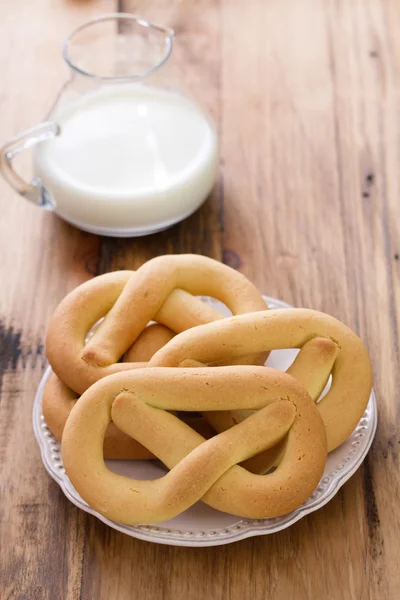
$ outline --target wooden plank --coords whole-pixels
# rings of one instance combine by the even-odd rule
[[[98,257],[99,241],[96,237],[83,234],[61,222],[52,215],[29,205],[0,180],[0,254],[1,258],[0,333],[0,462],[1,468],[0,537],[0,599],[53,600],[57,598],[79,598],[84,545],[86,517],[66,501],[58,486],[49,477],[41,464],[39,449],[33,435],[31,413],[33,397],[44,368],[44,335],[46,323],[57,302],[68,290],[89,277],[93,256]],[[20,131],[42,120],[68,75],[61,57],[61,40],[76,26],[101,10],[113,10],[115,3],[107,0],[94,3],[66,2],[62,0],[37,0],[34,5],[22,0],[15,0],[11,3],[0,3],[1,48],[0,53],[1,86],[0,99],[1,131],[2,143]]]
[[[285,595],[279,551],[283,540],[268,546],[266,557],[282,597],[377,598],[398,598],[400,589],[397,561],[399,518],[396,499],[399,492],[398,458],[399,452],[398,410],[399,284],[398,136],[399,44],[396,31],[400,23],[398,2],[310,2],[286,2],[224,3],[223,17],[222,154],[224,159],[225,221],[224,245],[240,256],[241,267],[264,291],[298,305],[327,310],[355,328],[365,340],[372,354],[380,414],[377,438],[365,465],[329,506],[292,530],[297,543],[302,542],[300,552],[294,551],[294,560],[303,577],[290,572],[290,581],[304,581],[304,587],[296,585],[296,596]],[[235,47],[244,48],[250,34],[255,41],[231,60]],[[246,95],[229,93],[246,81]],[[312,557],[319,556],[325,567],[314,570]],[[307,535],[307,527],[313,528],[314,536]],[[246,118],[236,118],[246,112]]]

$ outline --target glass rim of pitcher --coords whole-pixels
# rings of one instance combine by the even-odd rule
[[[154,24],[133,13],[110,13],[96,17],[85,22],[74,29],[70,33],[65,39],[62,45],[62,54],[65,61],[72,70],[87,77],[100,80],[125,80],[142,79],[150,75],[164,65],[171,55],[172,49],[172,41],[175,35],[174,29],[168,27]],[[87,28],[98,23],[114,20],[127,20],[134,21],[141,26],[145,28],[154,29],[165,34],[165,51],[162,59],[143,73],[139,74],[129,74],[121,76],[102,76],[85,70],[80,67],[70,58],[69,51],[69,47],[75,36],[82,31]]]

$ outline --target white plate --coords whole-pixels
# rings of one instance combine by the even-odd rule
[[[95,516],[111,527],[126,534],[140,539],[164,544],[180,546],[214,546],[234,542],[248,537],[273,533],[288,527],[306,515],[320,508],[333,498],[340,488],[360,466],[371,445],[377,425],[377,412],[375,395],[372,391],[366,411],[352,435],[338,448],[329,454],[323,477],[314,493],[301,507],[290,513],[279,518],[258,520],[243,520],[235,516],[217,511],[204,504],[199,502],[180,515],[169,521],[155,525],[126,526],[109,520],[95,511],[83,501],[70,482],[63,467],[60,446],[49,430],[42,414],[41,403],[44,386],[51,372],[50,366],[42,378],[35,398],[33,412],[33,424],[35,435],[39,444],[44,465],[49,473],[60,486],[67,498],[78,507]],[[154,479],[165,474],[165,468],[156,461],[106,461],[108,467],[115,472],[140,479]],[[267,362],[269,366],[284,370],[290,365],[296,355],[297,350],[280,350],[272,352]],[[230,314],[226,307],[219,302],[209,298],[202,299],[226,316]],[[288,304],[265,296],[269,308],[289,308]]]

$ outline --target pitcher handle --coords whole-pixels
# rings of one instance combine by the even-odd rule
[[[11,140],[0,149],[0,171],[5,179],[18,193],[31,202],[37,205],[42,205],[42,197],[39,179],[35,179],[31,182],[25,181],[13,168],[12,163],[13,157],[23,150],[31,147],[43,141],[56,137],[60,132],[60,126],[53,122],[47,121],[23,132]]]

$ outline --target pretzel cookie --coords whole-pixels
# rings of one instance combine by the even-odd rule
[[[265,302],[256,288],[243,275],[214,260],[198,255],[162,256],[146,263],[137,272],[129,271],[110,273],[93,279],[76,288],[61,302],[50,321],[46,342],[47,356],[55,374],[50,377],[45,387],[43,401],[43,411],[48,426],[57,439],[61,439],[63,428],[70,412],[79,395],[94,381],[114,371],[144,367],[156,351],[171,339],[175,334],[197,325],[221,319],[221,315],[205,303],[181,288],[186,288],[194,293],[211,294],[225,302],[234,313],[266,309]],[[153,458],[152,454],[135,442],[130,440],[111,424],[105,437],[104,450],[106,458]],[[244,364],[264,364],[268,352],[239,358],[234,361]],[[105,315],[104,321],[85,347],[85,340],[93,325]],[[101,355],[108,352],[107,365],[99,366],[102,362]],[[147,326],[148,320],[154,318],[165,325],[158,324]],[[192,424],[204,430],[204,423],[191,419]]]
[[[335,449],[351,434],[366,409],[372,386],[372,373],[370,361],[366,348],[356,334],[342,323],[329,315],[313,310],[293,308],[267,311],[227,318],[215,323],[200,326],[177,336],[155,354],[149,366],[184,367],[187,363],[200,365],[219,360],[223,357],[233,359],[237,356],[248,353],[256,353],[262,350],[301,348],[310,340],[317,337],[332,340],[339,350],[332,369],[332,384],[327,394],[318,404],[318,410],[325,424],[328,442],[328,451]]]
[[[172,368],[153,368],[149,377],[149,369],[139,369],[118,373],[102,379],[87,390],[73,408],[65,427],[62,442],[63,461],[67,474],[78,493],[97,511],[111,519],[128,524],[157,522],[174,517],[200,499],[217,509],[244,517],[254,518],[275,517],[286,513],[303,503],[316,487],[322,475],[326,459],[326,436],[324,424],[314,403],[302,385],[289,375],[266,367],[248,366],[227,366],[192,369]],[[156,481],[141,481],[117,475],[107,469],[103,457],[103,436],[111,420],[123,431],[136,439],[158,457],[171,471]],[[239,409],[258,409],[256,413],[237,425],[207,441],[166,410],[234,410]],[[287,441],[283,457],[274,473],[265,476],[253,474],[236,464],[281,441],[287,433]]]
[[[118,362],[152,319],[178,333],[197,325],[221,319],[221,315],[192,295],[208,295],[223,301],[235,315],[266,309],[265,302],[257,289],[246,277],[229,267],[207,257],[196,255],[160,256],[149,261],[136,271],[120,271],[97,277],[77,288],[65,297],[56,310],[50,321],[46,341],[47,356],[56,375],[71,389],[81,395],[92,383],[113,372],[146,366],[139,362]],[[86,345],[85,340],[92,327],[104,316],[104,320]],[[265,357],[251,356],[248,362],[264,363]]]

